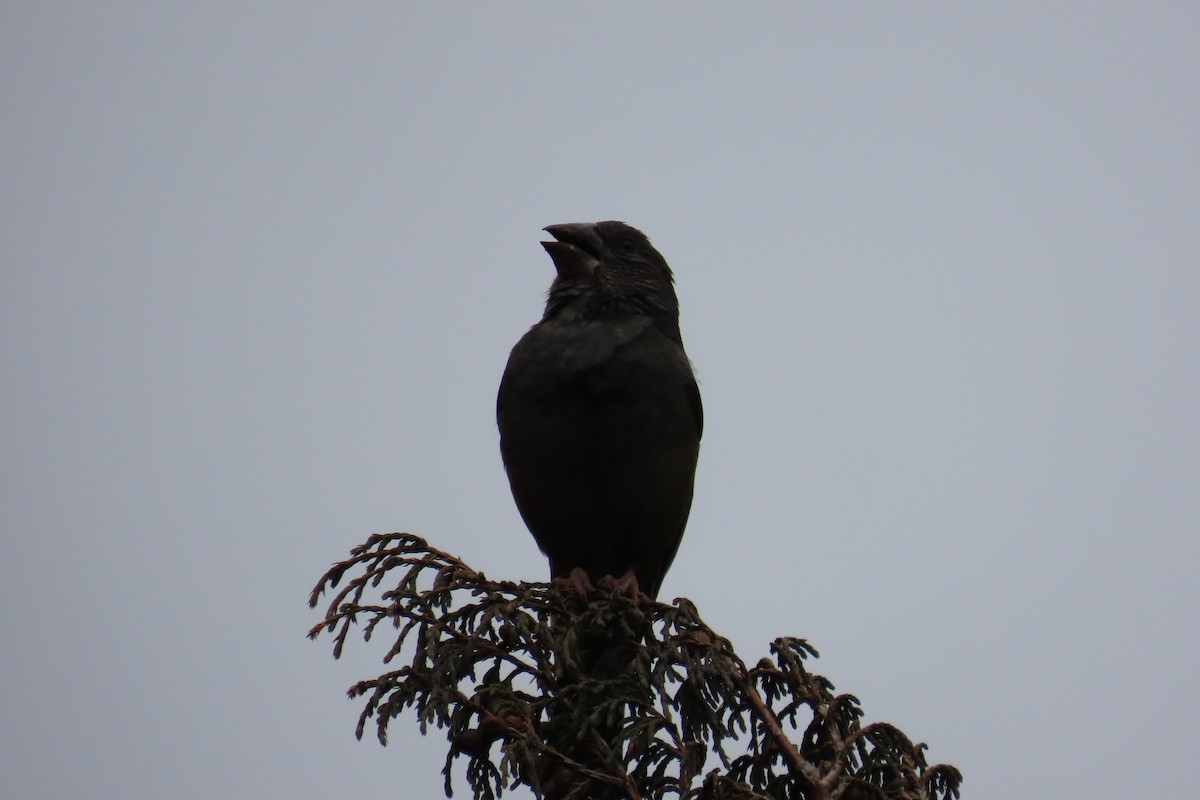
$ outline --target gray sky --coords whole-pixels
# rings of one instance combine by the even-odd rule
[[[912,4],[95,4],[7,3],[0,12],[1,352],[2,356],[0,794],[7,798],[440,797],[443,737],[398,720],[391,747],[356,741],[348,684],[381,671],[382,644],[354,645],[340,663],[303,635],[316,618],[303,601],[322,571],[373,531],[413,530],[495,577],[542,580],[548,571],[512,504],[497,452],[493,396],[510,347],[539,314],[553,266],[537,244],[547,223],[620,218],[645,230],[676,270],[685,340],[701,380],[707,420],[692,522],[662,595],[687,597],[753,661],[777,634],[806,636],[823,652],[816,669],[965,773],[967,798],[1171,796],[1194,752],[1200,512],[1200,5],[1037,2]]]

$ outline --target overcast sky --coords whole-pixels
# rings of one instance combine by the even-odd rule
[[[307,639],[307,591],[326,568],[374,531],[413,530],[496,578],[545,579],[548,570],[514,508],[496,449],[494,392],[511,346],[538,316],[554,268],[538,244],[545,224],[618,218],[645,230],[676,271],[685,341],[701,382],[707,419],[691,523],[662,596],[689,596],[750,662],[778,635],[806,636],[823,654],[813,668],[862,700],[868,720],[888,720],[965,772],[965,798],[1179,796],[1180,774],[1194,765],[1200,480],[1200,4],[1040,3],[638,4],[5,3],[0,13],[0,398],[0,642],[0,795],[27,799],[440,797],[444,735],[398,719],[389,748],[352,737],[358,709],[344,688],[381,671],[385,644],[353,642],[341,662]]]

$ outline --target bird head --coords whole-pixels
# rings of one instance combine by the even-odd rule
[[[547,226],[544,230],[555,239],[541,243],[554,262],[558,274],[551,288],[547,308],[548,313],[571,303],[586,303],[592,316],[598,313],[640,313],[654,316],[665,315],[678,317],[678,304],[673,288],[673,276],[667,263],[641,231],[618,220],[591,223],[566,223]]]

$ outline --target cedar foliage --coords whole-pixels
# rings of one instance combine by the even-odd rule
[[[450,746],[443,771],[448,797],[457,759],[466,759],[465,778],[476,800],[494,800],[507,788],[524,784],[544,800],[593,800],[677,797],[683,800],[947,800],[959,797],[960,772],[949,764],[927,765],[925,748],[888,723],[863,724],[859,701],[807,668],[818,652],[803,639],[780,637],[770,644],[770,655],[747,667],[726,640],[707,627],[690,601],[680,598],[671,605],[616,593],[602,586],[586,598],[549,584],[494,581],[412,534],[375,534],[324,575],[310,595],[310,607],[330,593],[327,615],[308,635],[331,634],[336,658],[357,625],[366,641],[380,635],[395,636],[383,662],[404,662],[402,667],[351,686],[348,696],[366,700],[355,732],[360,739],[373,719],[378,741],[386,745],[390,722],[412,707],[423,734],[430,724],[446,730]]]

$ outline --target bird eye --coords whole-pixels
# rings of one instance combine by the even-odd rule
[[[636,249],[636,241],[631,237],[626,237],[621,240],[620,245],[620,249],[627,251],[632,251]]]

